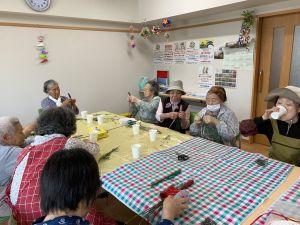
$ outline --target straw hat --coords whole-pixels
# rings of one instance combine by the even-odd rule
[[[167,89],[166,93],[170,92],[172,90],[177,90],[181,91],[184,96],[186,93],[183,88],[183,82],[181,80],[177,80],[173,82],[171,86]]]
[[[300,88],[298,87],[292,86],[288,86],[284,88],[278,88],[271,91],[265,99],[267,101],[271,101],[276,99],[274,98],[282,97],[287,98],[295,102],[296,103],[300,104]]]

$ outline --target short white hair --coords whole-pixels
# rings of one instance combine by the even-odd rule
[[[15,131],[15,129],[16,125],[20,124],[19,119],[15,117],[11,117],[5,116],[4,117],[0,117],[0,144],[3,144],[3,139],[4,135],[8,135],[10,136],[14,135]]]

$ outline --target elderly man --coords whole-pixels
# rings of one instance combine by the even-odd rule
[[[18,119],[14,117],[0,117],[0,224],[5,224],[5,221],[7,221],[11,213],[10,209],[4,201],[6,187],[13,174],[12,175],[16,162],[17,158],[22,149],[26,145],[25,138],[28,137],[35,127],[35,124],[31,124],[27,126],[23,129],[23,128]]]

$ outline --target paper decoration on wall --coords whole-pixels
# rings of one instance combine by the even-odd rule
[[[194,40],[191,40],[186,42],[186,63],[189,64],[195,64],[199,63],[199,42]]]
[[[130,31],[130,36],[129,45],[132,47],[130,48],[135,48],[136,46],[136,42],[134,33],[134,29],[133,25],[130,25],[129,29]]]
[[[154,45],[153,54],[153,60],[154,64],[162,64],[163,62],[163,55],[164,57],[163,50],[163,44],[156,44]]]
[[[250,47],[249,45],[249,50],[247,50],[244,48],[230,49],[228,48],[224,49],[224,60],[222,60],[222,66],[223,68],[232,69],[248,70],[252,70],[253,68],[253,63],[254,47],[252,44]]]
[[[245,10],[241,15],[243,16],[243,20],[241,28],[239,35],[239,38],[237,42],[232,42],[226,43],[226,45],[224,46],[231,48],[237,48],[246,47],[246,49],[248,49],[251,41],[251,39],[250,35],[251,29],[254,25],[255,20],[253,15],[253,11],[251,12],[247,10]]]
[[[38,42],[37,46],[36,46],[39,51],[39,59],[41,64],[48,62],[48,51],[46,50],[46,46],[44,42],[44,38],[43,36],[39,36],[38,38]]]
[[[214,45],[212,40],[200,40],[199,58],[199,62],[204,63],[211,63],[213,61],[214,57]]]
[[[168,41],[170,37],[170,35],[168,31],[171,27],[172,23],[172,22],[171,18],[166,18],[162,20],[162,27],[164,30],[164,38]]]
[[[166,43],[164,46],[164,62],[165,64],[169,64],[173,63],[173,44],[171,43]]]
[[[181,64],[185,63],[186,45],[186,41],[182,41],[178,42],[175,42],[174,45],[174,64]]]
[[[141,31],[140,34],[144,39],[148,39],[152,34],[150,28],[148,26],[144,26]]]
[[[209,88],[214,85],[215,80],[214,71],[213,67],[210,65],[202,65],[200,66],[199,67],[198,80],[198,84],[200,88]]]
[[[171,27],[172,22],[171,18],[164,18],[162,21],[162,27],[165,29],[167,29]]]
[[[215,49],[214,54],[214,59],[223,59],[224,57],[224,52],[223,47],[218,47],[220,48]]]
[[[235,70],[222,69],[222,72],[220,73],[216,73],[215,76],[215,85],[221,86],[225,88],[236,88],[237,86],[237,71]]]
[[[158,26],[156,26],[154,25],[151,30],[151,32],[155,35],[160,35],[161,31],[161,28]]]

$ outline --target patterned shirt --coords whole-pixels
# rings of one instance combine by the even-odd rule
[[[99,150],[98,144],[95,149],[94,143],[86,143],[80,140],[74,142],[73,138],[68,138],[59,134],[51,134],[53,135],[36,136],[34,142],[29,146],[23,149],[20,154],[17,161],[17,166],[14,173],[12,183],[8,187],[6,195],[8,203],[12,209],[13,215],[18,224],[23,225],[29,225],[37,218],[43,216],[40,207],[39,184],[39,180],[43,167],[50,156],[54,153],[67,147],[70,148],[79,146],[84,146],[86,150],[93,154],[97,154]],[[100,214],[92,207],[89,212],[87,219],[95,225],[111,225],[115,224],[115,221],[104,217]]]
[[[216,130],[218,135],[219,135],[221,140],[223,143],[222,144],[230,146],[235,146],[236,138],[239,134],[239,122],[233,111],[229,109],[229,108],[222,104],[218,114],[215,116],[220,122],[217,126],[209,124],[211,125],[208,126],[213,126]],[[211,140],[211,135],[209,132],[210,131],[214,129],[205,129],[208,127],[202,122],[198,128],[194,121],[194,123],[190,125],[190,134],[194,136],[199,136],[206,139]],[[207,108],[203,108],[198,114],[198,115],[201,119],[205,114],[207,110]]]
[[[158,96],[154,96],[151,101],[146,101],[148,100],[144,99],[138,103],[132,103],[130,109],[131,112],[137,120],[140,120],[144,122],[153,123],[157,123],[157,121],[155,117],[156,112],[160,101],[160,97]]]

